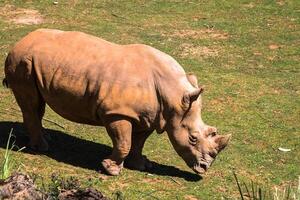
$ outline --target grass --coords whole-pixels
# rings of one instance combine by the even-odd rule
[[[51,177],[51,182],[46,190],[48,193],[48,195],[54,199],[57,199],[58,196],[62,190],[66,190],[79,189],[80,187],[79,181],[74,177],[72,177],[72,176],[67,179],[59,177],[57,174],[53,174]]]
[[[114,1],[85,1],[81,0],[59,1],[58,5],[53,5],[51,1],[9,1],[0,1],[0,7],[10,4],[17,7],[38,10],[46,20],[42,25],[18,25],[7,21],[5,14],[0,14],[0,60],[4,61],[6,54],[14,43],[29,32],[41,27],[83,31],[120,44],[139,43],[148,44],[169,54],[179,61],[187,72],[193,72],[197,75],[199,83],[205,85],[203,119],[208,124],[217,126],[221,133],[231,133],[233,137],[229,146],[218,158],[206,175],[200,180],[185,165],[172,148],[166,134],[159,135],[153,134],[147,141],[144,152],[149,158],[159,164],[156,171],[150,174],[125,169],[120,177],[104,177],[98,172],[101,160],[110,152],[111,142],[103,128],[77,124],[63,119],[47,107],[45,118],[63,125],[62,128],[48,121],[43,122],[49,133],[53,136],[52,151],[44,155],[34,155],[24,152],[13,152],[14,159],[23,163],[22,170],[31,173],[39,173],[50,185],[52,172],[68,177],[75,176],[86,185],[92,185],[113,199],[119,191],[127,199],[202,199],[240,198],[231,170],[235,170],[241,180],[251,180],[260,185],[277,186],[281,189],[288,185],[296,186],[300,170],[300,120],[300,85],[299,18],[300,2],[296,0],[278,1],[222,1],[200,1],[196,0],[184,1],[159,0],[155,1],[130,0]],[[13,128],[18,142],[22,144],[26,130],[20,125],[22,118],[12,95],[7,89],[0,88],[0,155],[4,154],[8,131]],[[279,147],[292,149],[286,153],[278,151]],[[0,70],[0,79],[4,76],[3,70]]]

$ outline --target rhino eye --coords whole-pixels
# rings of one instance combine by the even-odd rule
[[[213,151],[209,152],[209,154],[212,158],[216,158],[217,154],[217,152],[216,151]]]
[[[209,134],[209,136],[214,137],[216,136],[216,132],[213,132]]]

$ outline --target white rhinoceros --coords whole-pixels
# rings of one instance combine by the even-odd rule
[[[142,149],[147,138],[155,130],[159,133],[166,131],[173,146],[189,167],[199,174],[204,173],[212,163],[216,156],[228,143],[230,135],[223,136],[217,134],[216,128],[204,124],[201,118],[201,93],[203,89],[198,86],[197,79],[193,74],[186,74],[182,67],[170,56],[149,46],[140,44],[122,45],[111,43],[99,38],[79,32],[69,32],[46,29],[40,29],[30,33],[17,43],[6,58],[4,83],[11,88],[18,104],[22,111],[24,123],[29,133],[30,139],[30,147],[39,150],[47,150],[48,146],[43,134],[41,121],[43,117],[46,103],[57,113],[67,119],[79,123],[104,126],[113,142],[113,150],[111,155],[101,163],[109,175],[118,175],[122,169],[124,160],[128,167],[141,170],[151,167],[151,162],[142,155]]]

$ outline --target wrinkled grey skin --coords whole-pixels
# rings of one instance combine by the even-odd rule
[[[197,77],[192,74],[186,74],[182,67],[170,56],[154,48],[142,44],[124,45],[114,44],[93,36],[78,32],[68,32],[46,29],[39,29],[29,34],[17,43],[6,58],[5,67],[5,78],[3,82],[11,88],[19,106],[22,110],[24,123],[30,136],[30,146],[38,150],[48,150],[48,145],[43,136],[42,125],[41,121],[43,117],[46,103],[57,113],[63,117],[75,122],[101,126],[105,127],[113,143],[113,152],[108,158],[103,160],[102,164],[108,173],[112,175],[118,175],[122,169],[124,161],[128,167],[139,170],[144,170],[152,167],[152,163],[141,154],[145,141],[154,130],[160,133],[166,131],[176,151],[195,172],[200,174],[205,172],[211,165],[216,156],[228,143],[230,135],[223,136],[217,134],[216,128],[204,124],[201,118],[201,94],[203,90],[197,83]]]

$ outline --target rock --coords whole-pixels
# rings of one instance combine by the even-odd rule
[[[288,152],[292,150],[290,149],[279,147],[278,150],[284,152]]]

